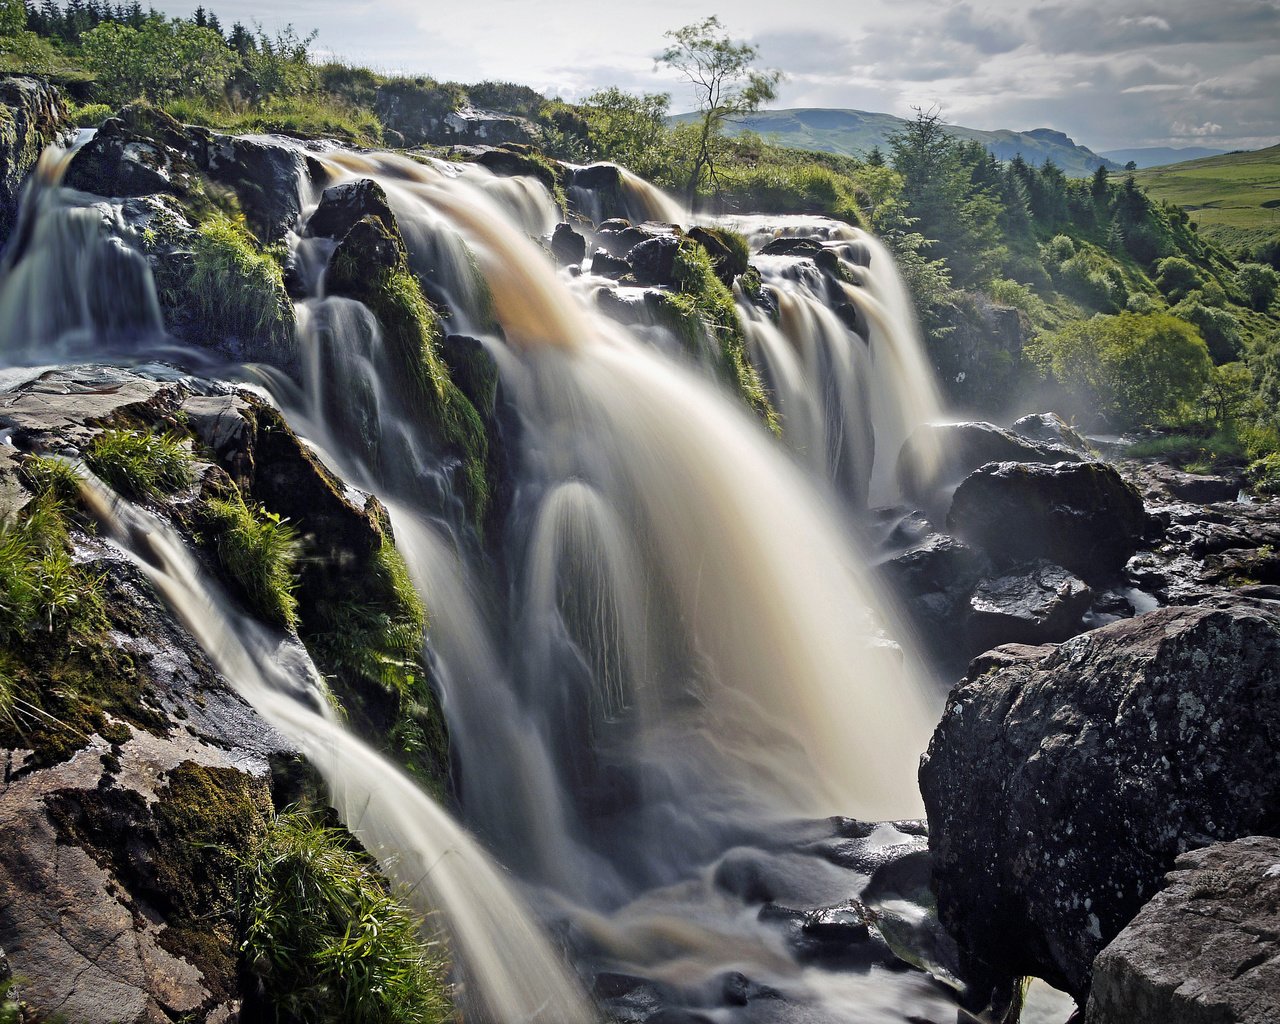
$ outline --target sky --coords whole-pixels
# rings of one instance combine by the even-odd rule
[[[571,101],[608,84],[636,91],[671,92],[673,112],[689,109],[691,101],[675,77],[654,68],[665,32],[717,13],[731,35],[759,47],[759,64],[782,70],[787,76],[772,107],[842,107],[913,116],[913,107],[937,107],[947,122],[983,129],[1052,127],[1097,151],[1137,146],[1206,146],[1225,150],[1258,148],[1280,142],[1280,0],[988,0],[737,0],[731,5],[654,0],[476,0],[274,0],[205,0],[225,24],[259,21],[269,32],[289,22],[300,31],[318,30],[317,49],[385,72],[421,74],[465,82],[494,79],[520,82]],[[157,2],[168,14],[183,15],[196,6]]]

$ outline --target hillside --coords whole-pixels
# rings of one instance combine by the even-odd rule
[[[1202,147],[1147,147],[1143,148],[1131,148],[1103,151],[1100,155],[1121,165],[1125,165],[1131,161],[1140,169],[1165,165],[1222,155],[1228,151]]]
[[[1242,244],[1280,233],[1280,145],[1260,150],[1229,154],[1138,171],[1134,177],[1154,197],[1172,202],[1185,209],[1207,237],[1226,245]]]
[[[892,114],[843,109],[813,108],[796,108],[762,111],[744,118],[728,129],[733,134],[752,131],[781,146],[862,157],[875,146],[886,147],[889,136],[901,130],[907,121]],[[1009,160],[1020,153],[1027,162],[1038,165],[1048,158],[1071,177],[1088,176],[1101,163],[1116,171],[1123,166],[1105,159],[1062,133],[1048,128],[1039,128],[1024,132],[1005,130],[988,131],[947,124],[946,131],[958,139],[979,141],[1000,160]],[[672,116],[672,123],[688,121],[697,115],[688,113]]]

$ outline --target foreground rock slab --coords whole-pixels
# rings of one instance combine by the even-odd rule
[[[980,973],[988,971],[993,982],[1019,975],[1039,976],[1085,1002],[1094,958],[1159,888],[1177,856],[1189,849],[1262,831],[1274,824],[1280,803],[1280,604],[1236,602],[1223,607],[1167,608],[1109,625],[1054,647],[1003,647],[973,662],[968,677],[954,689],[921,767],[921,788],[928,815],[940,916]]]
[[[1270,1024],[1280,1019],[1280,838],[1249,837],[1227,844],[1216,845],[1179,856],[1166,889],[1156,895],[1096,959],[1086,1024],[1163,1024],[1174,1021],[1190,1024]]]

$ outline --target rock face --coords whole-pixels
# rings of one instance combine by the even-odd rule
[[[1003,563],[1046,557],[1090,581],[1118,572],[1138,546],[1149,525],[1140,495],[1111,466],[1096,462],[1047,464],[1003,462],[987,464],[969,476],[956,491],[947,521],[949,530]]]
[[[921,766],[920,781],[928,816],[940,915],[970,957],[969,967],[994,979],[1023,975],[1039,976],[1085,1001],[1093,959],[1155,892],[1176,856],[1187,849],[1272,828],[1280,816],[1280,610],[1273,604],[1237,602],[1224,607],[1168,608],[1114,623],[1053,647],[1003,647],[973,662],[968,677],[954,689]]]
[[[1280,1019],[1280,838],[1255,836],[1190,852],[1179,857],[1163,891],[1157,894],[1095,960],[1086,1024],[1219,1024],[1270,1024]]]
[[[381,185],[370,179],[361,179],[325,188],[315,212],[307,219],[306,234],[340,241],[356,223],[366,216],[374,216],[390,230],[398,231],[398,226]]]
[[[15,223],[19,194],[24,179],[35,166],[41,151],[47,146],[61,139],[65,130],[66,108],[57,89],[44,80],[29,77],[0,75],[0,246],[4,243]]]

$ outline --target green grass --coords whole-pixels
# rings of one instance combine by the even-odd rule
[[[296,571],[299,549],[299,538],[296,530],[285,519],[258,506],[248,506],[238,492],[231,497],[210,500],[206,506],[219,562],[228,575],[242,588],[252,607],[268,621],[291,628],[297,624]]]
[[[1165,458],[1178,467],[1191,472],[1210,473],[1225,466],[1237,466],[1244,460],[1245,450],[1238,438],[1228,432],[1218,432],[1207,436],[1190,433],[1174,433],[1140,441],[1128,447],[1123,454],[1130,458]]]
[[[444,950],[423,938],[421,923],[392,893],[367,858],[356,851],[347,833],[320,827],[305,814],[285,813],[272,820],[260,844],[243,858],[245,873],[242,952],[246,966],[262,985],[268,1019],[285,1024],[440,1024],[455,1019]]]
[[[85,128],[97,127],[105,120],[114,115],[115,109],[108,104],[92,102],[81,104],[74,101],[67,102],[68,122],[78,127]]]
[[[232,335],[242,340],[263,343],[270,350],[281,354],[291,352],[294,344],[294,310],[284,287],[282,265],[271,253],[260,251],[248,231],[233,219],[215,212],[201,224],[193,248],[194,270],[187,286],[193,311],[220,336]]]
[[[143,499],[173,493],[190,486],[192,482],[192,454],[184,443],[175,436],[131,429],[111,429],[98,434],[85,449],[84,460],[91,470],[112,488],[134,498]]]
[[[98,628],[103,622],[102,580],[74,561],[71,555],[64,505],[51,493],[32,499],[18,520],[0,524],[0,638],[13,642],[35,628],[51,634],[84,635]]]
[[[300,137],[330,137],[361,145],[376,146],[382,142],[382,124],[373,112],[323,92],[272,100],[261,108],[248,111],[235,111],[224,103],[217,104],[196,98],[179,98],[165,104],[164,109],[180,122],[205,126],[232,133],[274,133]]]
[[[1207,158],[1135,172],[1135,179],[1154,197],[1172,202],[1183,208],[1200,227],[1218,232],[1224,228],[1249,231],[1260,230],[1270,234],[1280,233],[1280,145],[1261,150]],[[1219,234],[1219,240],[1238,239],[1238,235],[1226,236]]]

